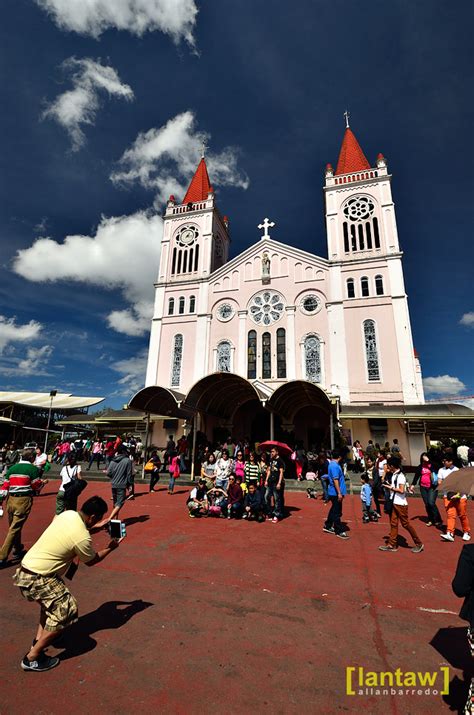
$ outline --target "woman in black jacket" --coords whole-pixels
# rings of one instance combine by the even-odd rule
[[[474,658],[474,544],[464,546],[460,554],[457,566],[456,573],[452,582],[452,588],[456,596],[465,599],[459,615],[462,619],[467,621],[469,624],[467,631],[468,642],[471,654]],[[474,678],[472,678],[469,690],[468,699],[463,713],[470,713],[474,711]]]

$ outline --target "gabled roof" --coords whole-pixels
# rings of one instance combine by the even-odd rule
[[[209,276],[209,281],[213,282],[225,275],[231,270],[237,267],[246,260],[254,255],[259,254],[263,251],[282,251],[287,258],[293,257],[296,260],[304,260],[323,270],[327,270],[329,266],[329,260],[295,247],[280,242],[269,237],[265,237],[251,245],[241,253],[236,256],[220,267]]]
[[[335,175],[347,174],[371,168],[369,163],[362,150],[351,128],[347,126],[342,143]]]
[[[193,203],[206,200],[212,188],[210,182],[206,164],[204,156],[202,158],[192,179],[182,203],[185,204],[192,202]]]

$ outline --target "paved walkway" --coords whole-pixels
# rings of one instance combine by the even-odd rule
[[[178,487],[176,494],[168,497],[161,484],[159,492],[151,495],[138,486],[138,498],[125,504],[122,514],[128,525],[128,535],[118,551],[97,567],[80,569],[71,587],[80,604],[81,620],[66,636],[66,650],[60,650],[62,665],[47,674],[23,673],[18,666],[30,643],[38,614],[36,606],[23,600],[11,583],[12,567],[0,571],[2,679],[0,712],[4,715],[77,713],[90,710],[119,715],[133,713],[317,713],[358,712],[363,708],[372,713],[415,713],[448,712],[463,698],[463,669],[470,666],[464,635],[464,624],[457,616],[460,604],[449,588],[462,542],[440,543],[439,533],[422,522],[422,500],[409,501],[413,522],[425,542],[425,552],[416,556],[407,547],[388,555],[377,550],[388,530],[386,517],[377,524],[361,524],[359,496],[347,497],[343,507],[352,539],[345,542],[320,530],[328,507],[297,492],[287,495],[291,516],[278,524],[262,524],[210,519],[189,519],[184,505],[186,490]],[[442,665],[451,665],[452,692],[449,696],[387,695],[346,695],[346,666],[364,667],[368,671],[438,671]],[[53,515],[56,483],[51,483],[36,501],[23,535],[27,547],[38,537]],[[108,484],[90,483],[86,495],[100,494],[109,499]],[[98,548],[107,542],[106,533],[94,537]],[[1,536],[7,524],[0,522]]]

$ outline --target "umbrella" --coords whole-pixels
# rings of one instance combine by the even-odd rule
[[[259,444],[259,450],[265,450],[270,449],[274,447],[278,449],[280,456],[288,456],[293,453],[293,449],[288,446],[287,444],[276,441],[268,440]]]
[[[474,496],[474,467],[470,467],[455,471],[448,475],[440,484],[443,490],[443,491],[464,494]]]

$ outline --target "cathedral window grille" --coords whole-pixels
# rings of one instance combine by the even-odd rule
[[[171,387],[179,387],[180,383],[183,351],[183,336],[180,334],[176,334],[174,338],[173,352],[172,357],[172,366]]]
[[[180,315],[184,314],[185,310],[185,299],[182,295],[179,299],[179,304],[178,311]]]
[[[271,336],[269,332],[265,332],[262,336],[262,379],[271,379]]]
[[[374,239],[375,244],[375,248],[380,248],[380,240],[379,229],[378,220],[375,216],[373,219]]]
[[[321,347],[319,338],[315,335],[310,335],[305,338],[304,345],[304,359],[306,379],[311,382],[320,383],[321,381]]]
[[[349,245],[349,241],[348,224],[346,220],[343,224],[343,228],[344,246],[344,251],[349,254],[350,249]]]
[[[284,328],[279,328],[277,331],[277,378],[286,378],[286,332]]]
[[[278,321],[282,316],[284,309],[283,297],[278,293],[271,291],[262,291],[254,296],[251,300],[249,308],[250,316],[255,323],[267,326],[274,322]]]
[[[251,330],[248,334],[248,338],[247,359],[248,363],[247,370],[247,375],[248,379],[256,379],[257,347],[257,335],[255,330]]]
[[[347,297],[350,298],[355,298],[355,290],[354,279],[352,278],[348,278],[346,283],[347,287]]]
[[[380,274],[375,277],[375,283],[376,295],[379,296],[384,294],[384,291],[383,278]]]
[[[375,210],[375,203],[370,197],[362,196],[354,196],[349,199],[344,206],[343,210],[344,218],[343,227],[344,249],[345,253],[372,249],[375,243],[375,248],[380,248],[380,242],[378,220],[374,215]]]
[[[169,298],[168,305],[168,315],[173,315],[174,313],[174,302],[175,304],[174,298]]]
[[[361,278],[361,293],[362,297],[369,297],[370,293],[369,292],[369,282],[368,278],[364,276],[364,277]]]
[[[221,341],[217,347],[217,372],[231,372],[231,345],[229,341]]]
[[[197,244],[195,248],[194,259],[194,269],[195,273],[198,269],[199,259],[199,244]]]
[[[380,381],[380,373],[378,352],[375,326],[375,322],[372,320],[366,320],[363,324],[366,357],[368,381]]]
[[[367,221],[365,226],[366,230],[366,234],[367,246],[368,249],[372,249],[372,238],[371,225],[369,221]]]
[[[191,296],[189,300],[189,311],[190,313],[194,313],[195,311],[195,307],[196,301],[195,296]]]

